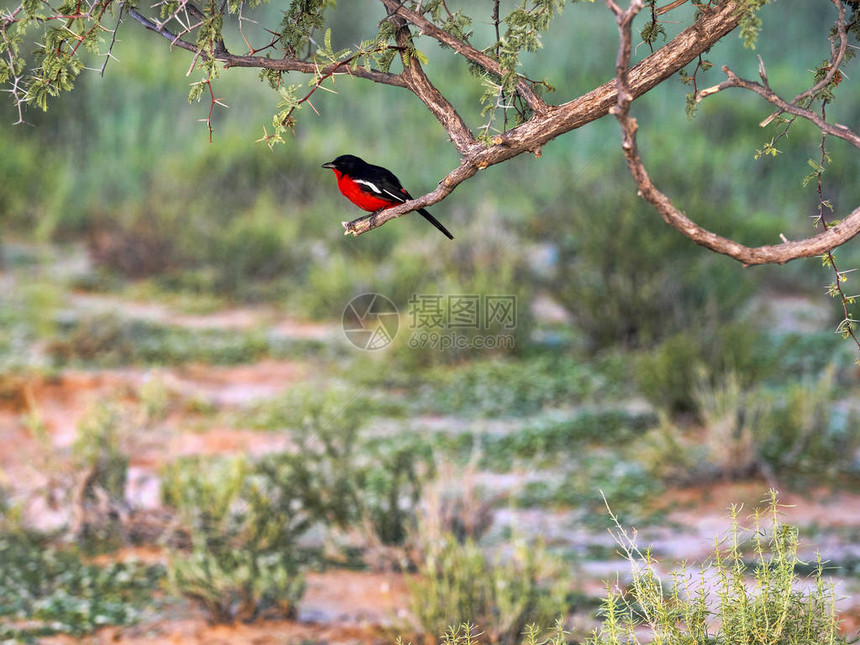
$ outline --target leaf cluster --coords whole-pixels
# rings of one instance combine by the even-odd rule
[[[325,10],[334,4],[331,0],[292,0],[289,7],[284,13],[278,29],[279,33],[279,41],[286,55],[293,57],[299,56],[302,50],[311,46],[314,31],[323,27]]]

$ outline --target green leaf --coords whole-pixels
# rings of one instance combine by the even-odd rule
[[[411,53],[416,58],[417,58],[422,65],[427,65],[429,62],[429,60],[425,54],[419,49],[415,48]]]

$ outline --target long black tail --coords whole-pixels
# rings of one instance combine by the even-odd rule
[[[440,222],[427,211],[424,209],[419,209],[418,212],[420,214],[428,221],[432,224],[447,237],[453,241],[454,237],[441,222]]]

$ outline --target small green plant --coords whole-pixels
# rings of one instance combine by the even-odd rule
[[[236,619],[246,622],[253,620],[262,612],[284,618],[293,618],[296,614],[296,604],[303,594],[305,586],[296,559],[289,554],[272,551],[261,552],[242,544],[229,549],[213,549],[207,544],[195,544],[191,553],[186,555],[173,554],[168,570],[170,586],[184,596],[198,603],[204,608],[211,623],[228,623]]]
[[[116,401],[99,401],[84,414],[77,426],[78,433],[73,448],[75,485],[70,499],[73,515],[71,531],[77,538],[85,540],[90,548],[118,543],[122,537],[122,518],[127,514],[126,489],[130,450],[129,444],[133,433],[139,430],[136,422],[144,419],[132,419],[139,410],[135,407],[123,405]]]
[[[799,564],[797,530],[780,519],[777,492],[772,490],[765,506],[754,513],[752,526],[745,530],[740,528],[740,509],[732,507],[732,527],[727,538],[718,542],[710,560],[694,575],[684,568],[674,574],[671,585],[660,579],[656,571],[656,561],[650,552],[640,550],[633,536],[616,522],[616,539],[631,567],[632,582],[626,591],[610,588],[602,606],[603,623],[588,642],[592,645],[637,645],[644,642],[680,644],[761,645],[838,645],[847,641],[840,633],[833,586],[824,577],[824,565],[819,559],[809,579],[803,580],[796,572]]]
[[[733,372],[741,387],[745,389],[761,381],[773,368],[774,358],[770,346],[761,332],[751,325],[742,323],[734,323],[707,330],[692,330],[681,332],[670,337],[653,350],[640,356],[634,365],[635,376],[641,393],[658,408],[674,415],[681,413],[699,414],[701,410],[696,397],[696,389],[705,381],[713,385],[724,378],[727,373]]]
[[[172,464],[165,472],[163,493],[165,503],[175,509],[192,546],[190,552],[174,551],[169,561],[168,576],[172,589],[199,604],[206,610],[210,623],[230,622],[235,619],[250,621],[264,611],[284,617],[294,617],[297,603],[304,591],[304,582],[299,569],[297,553],[297,540],[311,525],[306,512],[287,491],[274,488],[272,480],[241,457],[218,460],[186,460]]]
[[[548,632],[536,623],[526,625],[522,633],[520,641],[521,645],[567,645],[569,632],[564,629],[564,622],[563,618],[558,618],[553,628]],[[479,645],[485,633],[480,630],[480,626],[467,622],[453,626],[449,626],[439,637],[440,645]],[[398,636],[397,645],[403,645],[402,639]]]
[[[447,634],[456,639],[448,630],[450,625],[463,625],[473,621],[483,626],[490,643],[504,645],[516,643],[529,624],[546,625],[567,612],[566,599],[567,583],[559,565],[541,544],[528,544],[522,539],[515,540],[504,560],[491,560],[473,540],[468,538],[461,543],[449,533],[426,548],[423,561],[418,568],[418,576],[409,583],[412,611],[427,635]]]
[[[852,429],[857,427],[857,412],[834,405],[839,394],[835,379],[835,370],[831,367],[817,378],[802,378],[775,388],[766,386],[744,387],[740,378],[733,370],[715,382],[701,376],[692,391],[701,422],[687,426],[664,415],[659,425],[648,432],[641,442],[640,460],[654,475],[681,484],[719,479],[740,479],[756,475],[795,481],[805,478],[819,480],[855,475],[856,471],[853,456],[860,445],[860,438]]]

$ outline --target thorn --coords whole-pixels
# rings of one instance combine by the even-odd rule
[[[761,55],[758,55],[758,59],[759,63],[758,68],[758,72],[761,79],[766,87],[768,86],[768,82],[767,77],[765,66]]]
[[[780,112],[774,112],[769,116],[765,119],[759,123],[759,126],[763,128],[770,124],[777,116],[779,116]]]

